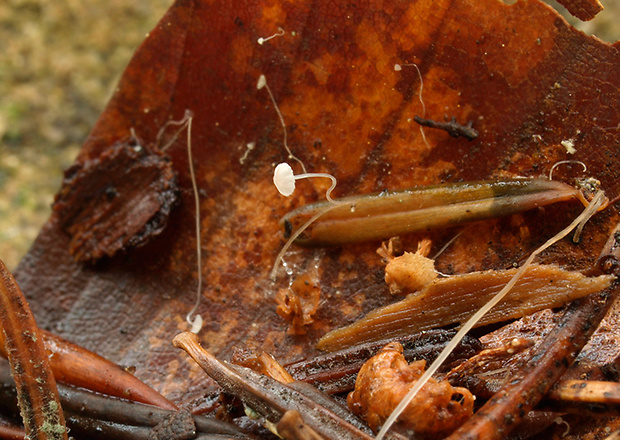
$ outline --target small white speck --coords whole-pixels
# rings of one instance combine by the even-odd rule
[[[561,141],[561,145],[565,148],[568,154],[575,154],[577,150],[574,147],[574,145],[575,139],[569,139]]]

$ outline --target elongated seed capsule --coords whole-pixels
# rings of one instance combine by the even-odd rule
[[[383,192],[379,194],[343,198],[331,203],[320,203],[304,206],[288,213],[281,221],[287,238],[321,210],[326,210],[297,239],[295,243],[306,246],[321,246],[340,245],[348,243],[386,239],[393,236],[437,228],[448,227],[469,222],[510,215],[554,203],[578,198],[578,190],[564,183],[541,179],[511,179],[505,180],[455,183],[421,187],[395,192]]]

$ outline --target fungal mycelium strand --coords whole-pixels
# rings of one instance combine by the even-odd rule
[[[281,125],[283,130],[283,144],[288,154],[288,158],[296,161],[301,166],[303,173],[307,173],[306,168],[302,160],[295,156],[290,149],[288,145],[288,137],[286,125],[282,114],[276,101],[272,91],[268,84],[265,76],[261,74],[257,82],[256,88],[259,90],[265,88],[267,91],[270,99],[278,116]]]
[[[191,139],[192,123],[194,115],[192,111],[187,109],[183,118],[177,121],[175,120],[168,121],[160,130],[157,136],[157,144],[159,144],[167,127],[172,125],[181,126],[174,134],[171,140],[166,143],[161,149],[163,151],[170,147],[176,140],[181,132],[187,128],[187,143],[188,165],[194,200],[195,216],[196,255],[197,263],[197,284],[195,301],[193,306],[186,316],[186,321],[191,327],[192,333],[197,333],[202,329],[203,323],[203,317],[199,314],[194,315],[199,308],[202,295],[202,262],[200,220],[200,202],[198,188],[194,169],[192,147]]]
[[[273,182],[279,193],[288,198],[295,190],[295,181],[308,178],[327,178],[331,180],[331,186],[326,192],[325,196],[329,205],[311,215],[304,224],[300,225],[298,229],[287,241],[277,256],[273,267],[270,273],[270,279],[275,281],[277,276],[277,271],[284,256],[290,246],[295,240],[297,236],[314,223],[317,219],[340,204],[332,199],[331,194],[337,184],[337,180],[333,175],[326,173],[308,173],[303,162],[293,154],[288,145],[287,140],[287,131],[285,121],[272,92],[267,83],[265,76],[260,75],[257,85],[257,89],[266,89],[273,104],[283,129],[283,144],[288,154],[288,158],[292,159],[298,162],[303,170],[301,174],[295,175],[290,165],[284,162],[275,167],[273,178]]]
[[[596,212],[605,202],[606,198],[603,191],[598,191],[583,212],[568,226],[550,239],[532,253],[521,268],[517,271],[507,284],[490,300],[482,307],[461,327],[457,334],[422,376],[410,390],[388,418],[377,435],[375,440],[381,440],[416,395],[443,363],[459,341],[494,307],[512,290],[515,285],[528,269],[536,256],[543,251],[565,237],[574,229],[579,225],[593,216]]]
[[[194,198],[195,210],[195,223],[196,245],[197,273],[198,283],[197,281],[196,299],[194,305],[186,316],[186,320],[191,326],[191,332],[196,334],[201,330],[203,323],[203,317],[198,313],[192,320],[192,316],[196,313],[200,303],[202,292],[202,266],[201,243],[200,201],[199,196],[193,163],[193,157],[191,143],[191,132],[193,117],[191,113],[186,113],[187,121],[187,140],[188,162]]]
[[[287,237],[298,234],[294,243],[305,246],[331,246],[357,242],[387,239],[394,236],[436,228],[449,227],[469,222],[510,215],[550,204],[579,198],[579,191],[564,183],[542,179],[509,179],[503,180],[454,183],[420,187],[394,192],[384,192],[372,195],[355,196],[338,199],[338,204],[318,203],[301,207],[284,216],[281,223]],[[303,225],[307,225],[302,234],[298,232]],[[308,221],[314,218],[309,226]]]
[[[424,118],[426,115],[426,107],[422,96],[424,83],[422,75],[420,69],[416,63],[408,63],[404,64],[394,64],[394,70],[398,72],[402,71],[402,67],[415,67],[420,83],[418,97],[422,107],[422,117]],[[422,125],[420,125],[420,132],[424,143],[429,150],[432,148],[426,138],[424,130]]]
[[[286,32],[280,27],[278,27],[278,31],[272,35],[268,37],[262,38],[264,37],[261,37],[257,39],[257,44],[262,45],[268,41],[277,37],[285,35]]]

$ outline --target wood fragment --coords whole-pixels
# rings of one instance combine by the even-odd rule
[[[603,248],[595,266],[603,273],[612,274],[619,276],[620,274],[620,223],[613,230]]]
[[[333,412],[317,403],[303,394],[266,376],[257,373],[247,368],[222,363],[200,346],[197,335],[190,332],[183,332],[176,336],[173,341],[174,345],[184,350],[227,392],[236,396],[260,415],[273,423],[277,423],[287,410],[296,410],[304,414],[304,420],[320,435],[328,439],[372,440],[370,434],[361,430],[338,416]]]
[[[18,400],[27,437],[33,440],[67,439],[67,431],[55,381],[43,342],[28,304],[16,282],[2,261],[0,261],[0,324],[4,338],[4,344],[18,393]]]
[[[196,426],[192,416],[185,408],[178,411],[171,413],[155,426],[151,430],[149,436],[150,440],[188,440],[194,438],[196,435]]]
[[[56,197],[53,208],[63,230],[71,236],[70,253],[77,262],[95,262],[103,257],[111,257],[120,251],[144,245],[165,228],[170,212],[177,202],[178,190],[175,176],[170,160],[160,153],[153,152],[140,145],[118,142],[95,159],[79,162],[66,171],[63,185]]]
[[[321,406],[359,429],[363,431],[367,428],[362,421],[353,415],[348,408],[314,386],[307,382],[299,381],[292,377],[281,364],[278,363],[273,356],[264,352],[257,357],[245,358],[242,364],[281,383],[302,394],[313,401],[317,406]]]
[[[545,396],[541,404],[544,409],[560,412],[571,412],[581,414],[587,412],[598,416],[611,414],[616,415],[620,414],[620,384],[616,382],[597,381],[585,380],[564,380],[557,382],[549,392]]]
[[[240,351],[236,351],[232,358],[233,363],[252,369],[257,372],[270,377],[281,383],[287,384],[296,381],[285,368],[281,364],[277,362],[273,356],[266,352],[262,352],[258,355],[248,354]]]
[[[452,117],[450,121],[442,122],[436,121],[429,119],[425,119],[416,115],[414,118],[415,122],[422,126],[444,130],[452,137],[456,138],[460,137],[464,137],[470,141],[476,139],[478,136],[478,132],[473,127],[473,122],[469,121],[466,125],[462,125],[457,122],[455,117]]]
[[[324,439],[305,423],[300,413],[295,410],[288,410],[282,417],[276,426],[279,434],[286,440],[322,440]]]
[[[318,341],[317,348],[330,351],[365,342],[382,339],[391,336],[397,336],[466,321],[471,315],[491,298],[513,277],[517,269],[477,272],[437,279],[420,292],[411,294],[401,301],[375,310],[349,326],[331,331]],[[610,274],[589,278],[578,272],[566,271],[556,266],[532,264],[504,301],[493,309],[478,322],[477,326],[485,325],[523,316],[545,308],[553,308],[562,306],[574,299],[602,290],[609,286],[613,278]]]
[[[574,361],[581,349],[595,330],[617,296],[619,281],[615,281],[611,286],[600,292],[572,302],[565,312],[559,324],[536,349],[523,369],[515,375],[470,419],[448,438],[451,440],[462,439],[482,439],[489,440],[505,438],[519,423],[528,412],[537,404],[564,372]]]
[[[598,13],[604,9],[602,4],[597,0],[556,0],[568,10],[570,14],[582,21],[588,21],[594,18]]]
[[[377,353],[389,342],[396,341],[403,345],[405,359],[409,362],[422,359],[431,363],[457,332],[450,330],[429,330],[417,334],[383,340],[375,342],[361,344],[348,348],[320,355],[310,359],[286,365],[286,369],[293,375],[296,380],[310,383],[326,393],[333,394],[351,391],[354,387],[357,373],[366,361]],[[481,350],[482,346],[477,339],[469,336],[462,341],[454,352],[448,359],[447,364],[471,357]]]

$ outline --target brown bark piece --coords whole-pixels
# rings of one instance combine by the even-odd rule
[[[566,8],[571,14],[576,17],[582,21],[588,21],[594,18],[598,13],[604,9],[602,4],[597,0],[558,0],[558,2]]]
[[[168,159],[161,154],[151,152],[140,146],[127,143],[119,143],[106,150],[98,158],[79,162],[66,171],[63,185],[56,197],[53,207],[61,226],[71,237],[69,251],[77,262],[93,262],[105,256],[110,257],[122,250],[143,245],[165,228],[171,210],[177,201],[176,179]]]
[[[163,420],[152,429],[149,435],[149,440],[185,440],[194,438],[196,435],[196,426],[193,417],[187,410],[182,409],[172,414]]]

